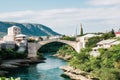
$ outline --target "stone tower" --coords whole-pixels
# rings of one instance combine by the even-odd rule
[[[21,34],[21,29],[20,28],[16,26],[11,26],[13,27],[8,28],[8,35],[12,35],[17,36],[15,35]]]
[[[8,42],[9,41],[13,41],[14,43],[16,35],[20,34],[21,33],[21,29],[20,28],[16,26],[13,26],[8,28],[8,32],[6,36],[3,37],[3,41]]]

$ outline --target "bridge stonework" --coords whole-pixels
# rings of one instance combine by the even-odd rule
[[[72,41],[62,40],[48,40],[46,41],[41,41],[37,43],[33,42],[29,42],[28,45],[28,56],[29,58],[33,57],[37,57],[37,52],[43,45],[53,42],[59,42],[64,43],[68,45],[69,45],[74,48],[75,51],[79,53],[81,48],[83,47],[81,42]]]
[[[37,43],[28,43],[28,57],[36,57],[37,55],[37,48],[36,47]]]

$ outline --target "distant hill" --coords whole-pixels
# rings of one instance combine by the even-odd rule
[[[44,36],[55,35],[59,35],[59,34],[48,27],[41,24],[37,24],[27,23],[22,23],[8,22],[4,22],[0,21],[0,37],[1,37],[7,34],[7,29],[12,26],[15,25],[13,26],[17,26],[21,28],[22,33],[30,36]]]

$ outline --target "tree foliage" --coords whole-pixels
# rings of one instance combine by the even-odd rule
[[[89,38],[87,42],[86,43],[86,47],[95,47],[98,42],[102,40],[104,40],[115,37],[115,34],[113,28],[110,32],[104,33],[100,36],[97,36]]]
[[[75,41],[77,39],[74,37],[64,36],[60,39],[65,40]]]
[[[113,28],[112,31],[108,32],[109,33],[104,33],[100,36],[93,37],[88,39],[88,42],[86,44],[87,47],[83,49],[82,48],[80,53],[77,53],[74,55],[73,56],[69,61],[69,65],[73,66],[75,68],[88,72],[90,72],[91,77],[93,77],[97,79],[98,80],[120,80],[120,44],[112,47],[108,49],[99,49],[100,55],[101,56],[95,57],[89,55],[89,54],[91,50],[91,48],[96,46],[96,43],[100,42],[99,41],[111,38],[114,38],[115,36]],[[66,50],[66,52],[68,52],[70,54],[74,51],[67,51],[67,49],[70,49],[66,47],[67,48],[63,48],[62,51]]]
[[[80,36],[83,36],[83,29],[81,25],[80,32]]]
[[[58,54],[64,57],[66,56],[70,56],[70,58],[71,58],[76,55],[77,52],[70,46],[68,45],[63,45],[57,52]]]
[[[92,77],[95,77],[99,79],[100,80],[120,80],[120,45],[115,45],[117,46],[114,46],[107,50],[108,49],[99,49],[100,53],[101,53],[100,56],[96,57],[89,56],[89,54],[88,54],[90,50],[91,49],[85,48],[87,49],[82,49],[80,53],[76,55],[70,60],[69,64],[74,67],[85,71],[90,72]]]
[[[113,29],[109,32],[105,33],[100,37],[103,39],[107,39],[115,37],[115,33]]]
[[[26,41],[31,42],[39,42],[33,39],[29,39]]]
[[[15,51],[12,49],[1,49],[0,51],[0,55],[1,59],[20,59],[28,57],[27,56],[27,54],[25,53],[19,53]]]
[[[96,37],[89,38],[87,43],[86,41],[86,47],[95,47],[96,45],[101,39],[99,36],[94,36]]]
[[[4,77],[0,77],[0,80],[22,80],[19,78],[12,78],[14,77],[8,78]]]
[[[50,52],[56,52],[64,45],[66,45],[64,43],[56,42],[53,42],[49,43],[45,45],[42,46],[38,51],[43,53]]]

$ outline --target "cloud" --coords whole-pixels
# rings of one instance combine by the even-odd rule
[[[24,22],[24,19],[37,20],[44,20],[49,19],[47,20],[51,19],[49,20],[63,21],[68,20],[66,21],[70,20],[68,21],[77,20],[85,20],[100,19],[109,19],[120,18],[119,14],[120,14],[119,8],[115,7],[111,7],[113,8],[80,8],[64,9],[58,9],[38,11],[26,11],[12,12],[4,13],[0,13],[0,18],[3,19],[23,19]],[[34,22],[36,22],[35,20]]]
[[[106,6],[111,5],[120,5],[120,0],[89,0],[88,3],[88,4],[95,5],[108,5]]]
[[[36,23],[40,23],[46,25],[50,27],[56,31],[61,33],[64,34],[74,34],[75,32],[75,28],[80,26],[78,25],[81,23],[83,23],[84,24],[86,32],[94,31],[98,31],[108,29],[109,28],[104,28],[104,26],[108,26],[108,27],[112,25],[114,25],[119,26],[120,20],[120,11],[118,7],[107,7],[105,8],[73,8],[59,9],[43,10],[37,11],[33,11],[29,10],[25,11],[9,12],[5,13],[0,13],[0,20],[4,20],[18,22],[23,22]],[[90,27],[95,28],[91,30],[89,29],[91,29]],[[69,28],[69,32],[68,30]]]
[[[16,12],[12,12],[0,13],[0,18],[6,19],[5,18],[7,19],[8,18],[19,18],[29,15],[33,15],[33,12],[31,11],[20,11]]]

